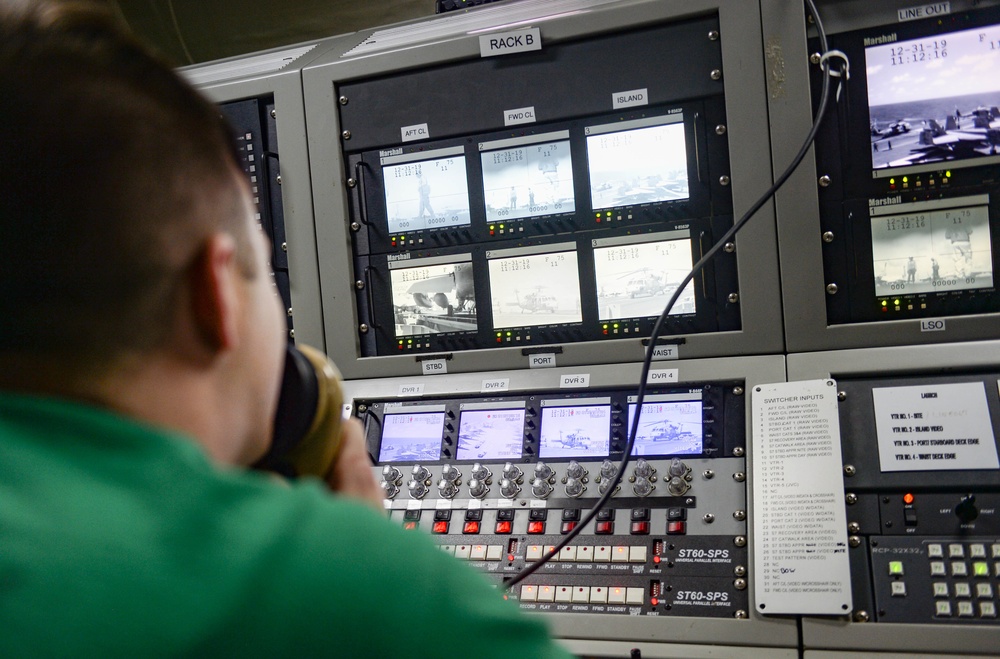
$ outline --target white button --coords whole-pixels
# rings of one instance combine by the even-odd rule
[[[927,554],[929,558],[943,558],[943,548],[941,544],[935,544],[929,544],[927,547]]]
[[[971,597],[971,591],[969,583],[960,582],[954,584],[955,596],[958,597]]]
[[[948,549],[949,557],[955,558],[959,558],[964,557],[964,548],[962,544],[949,544]]]
[[[590,546],[578,546],[577,549],[577,554],[576,558],[577,562],[590,562],[594,560],[594,548]]]
[[[527,546],[526,550],[525,559],[527,561],[536,561],[540,559],[543,554],[543,550],[542,546],[533,545],[531,546]]]
[[[644,588],[631,588],[627,588],[626,603],[632,605],[642,605],[644,601]]]
[[[610,587],[608,593],[608,604],[624,604],[626,596],[626,588],[622,587]]]
[[[595,603],[602,604],[607,602],[608,595],[607,588],[598,586],[590,587],[590,602]]]
[[[904,582],[900,581],[892,581],[891,584],[891,595],[894,597],[902,597],[906,595],[906,587]]]
[[[494,561],[501,560],[503,556],[503,549],[502,545],[491,545],[487,547],[487,552],[486,556],[487,560]]]
[[[566,546],[560,551],[559,558],[560,561],[568,561],[572,562],[576,561],[577,548],[574,546]]]
[[[987,583],[979,583],[976,585],[977,597],[984,599],[993,599],[993,590],[991,584]]]
[[[991,544],[991,553],[993,558],[1000,558],[1000,544]]]
[[[557,586],[556,588],[555,601],[563,603],[572,602],[573,586]]]
[[[642,563],[646,562],[647,554],[647,548],[644,546],[631,546],[629,549],[629,562],[636,563]]]
[[[550,546],[546,546],[544,549],[544,553],[547,555],[554,549],[554,545]],[[556,562],[560,561],[560,557],[558,553],[549,560],[552,562]]]
[[[974,544],[970,546],[970,556],[974,558],[986,558],[986,552],[985,545],[981,544]]]
[[[440,545],[440,549],[446,553],[449,554],[454,555],[455,550],[455,546],[453,545]]]
[[[995,563],[995,576],[999,578],[1000,578],[1000,562],[996,562],[998,563]]]
[[[611,554],[611,548],[608,546],[595,546],[594,551],[594,562],[609,562]],[[1000,566],[1000,563],[997,564]]]
[[[941,561],[931,561],[930,566],[931,576],[943,576],[947,574],[946,570],[945,563]]]
[[[935,601],[936,615],[938,616],[947,617],[952,615],[951,610],[951,606],[950,602],[946,601]]]
[[[951,570],[952,576],[968,576],[967,565],[962,561],[953,561],[951,564]]]
[[[554,600],[556,587],[549,585],[539,585],[537,592],[537,602],[553,602]]]
[[[974,615],[973,608],[973,604],[968,601],[963,601],[958,603],[958,612],[959,616],[964,617],[970,617]]]
[[[622,546],[616,546],[612,548],[611,555],[611,562],[615,563],[624,562],[628,562],[629,554],[628,547]]]
[[[522,585],[520,592],[520,601],[531,602],[535,602],[537,595],[537,587],[534,585]]]
[[[980,602],[980,612],[982,617],[991,617],[995,618],[997,614],[995,604],[992,602]]]
[[[470,560],[485,560],[486,556],[487,547],[484,545],[473,545],[471,549],[470,556]]]
[[[573,589],[572,601],[575,603],[588,603],[590,595],[590,587],[578,586]]]
[[[933,582],[934,597],[948,597],[949,595],[948,587],[947,583],[941,582]]]
[[[467,545],[460,545],[456,547],[455,554],[457,558],[462,559],[469,559],[471,552],[471,546]]]

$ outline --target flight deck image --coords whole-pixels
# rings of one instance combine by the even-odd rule
[[[647,403],[643,404],[632,454],[634,456],[698,454],[703,452],[702,423],[702,401],[670,401]],[[629,404],[628,432],[630,432],[635,416],[636,404]]]
[[[487,222],[492,222],[541,215],[573,212],[575,208],[572,164],[569,141],[559,141],[543,144],[533,144],[502,150],[481,153]]]
[[[471,332],[477,330],[476,305],[471,261],[394,269],[390,270],[395,330],[396,337],[453,332]]]
[[[383,419],[382,437],[379,455],[379,462],[422,461],[432,461],[440,459],[441,447],[444,419],[444,413],[428,413],[386,414]]]
[[[417,230],[466,225],[470,223],[468,184],[464,155],[438,159],[386,166],[383,171],[388,231],[393,234]]]
[[[885,296],[989,288],[993,287],[992,255],[988,206],[936,210],[884,217],[872,217],[873,262],[876,296]]]
[[[582,321],[579,277],[576,252],[563,252],[490,259],[488,263],[494,328],[526,327],[566,323],[577,323]]]
[[[994,25],[887,44],[867,47],[865,51],[873,168],[898,167],[923,163],[971,159],[997,155],[1000,138],[1000,43],[1000,26]]]
[[[524,439],[524,425],[525,409],[517,410],[461,410],[457,454],[457,460],[512,460],[521,458]]]
[[[668,124],[618,132],[587,136],[587,146],[592,204],[594,210],[647,203],[689,199],[686,147],[683,122]]]
[[[550,459],[578,457],[605,457],[609,454],[610,440],[610,405],[594,405],[592,406],[558,407],[543,407],[539,443],[539,457]]]
[[[594,248],[595,273],[598,295],[599,320],[610,320],[659,316],[680,282],[692,268],[692,262],[689,239]],[[671,310],[671,315],[695,313],[694,283],[690,282]]]

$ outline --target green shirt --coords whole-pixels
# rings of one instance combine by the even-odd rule
[[[541,621],[524,615],[472,569],[440,551],[420,532],[407,532],[365,506],[329,494],[319,482],[301,482],[288,487],[257,474],[217,469],[194,442],[82,404],[0,393],[0,657],[294,656],[299,657],[569,657],[549,639]]]

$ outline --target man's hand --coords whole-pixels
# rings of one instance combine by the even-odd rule
[[[384,493],[374,477],[371,462],[366,451],[362,424],[355,418],[344,420],[341,429],[341,444],[338,455],[327,480],[332,489],[344,495],[363,500],[380,511],[384,510],[383,505]]]

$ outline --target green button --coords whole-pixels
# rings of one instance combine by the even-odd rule
[[[903,561],[889,561],[889,574],[892,576],[898,576],[904,574]]]
[[[985,562],[974,562],[974,576],[979,577],[989,577],[989,565]]]

